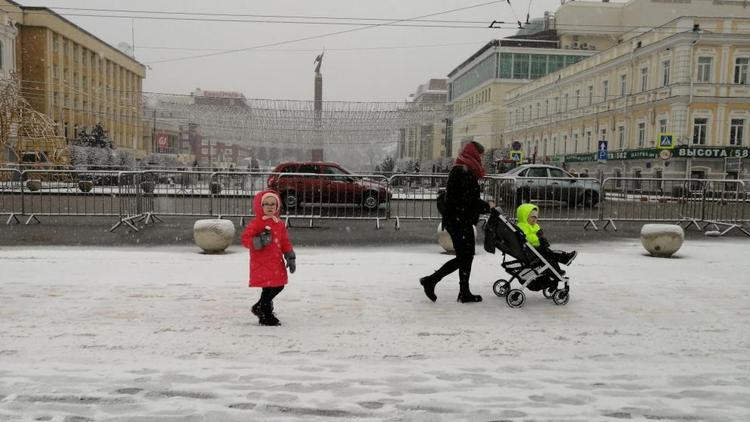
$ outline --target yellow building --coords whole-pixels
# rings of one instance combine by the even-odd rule
[[[42,7],[26,7],[8,0],[0,0],[0,8],[8,13],[20,29],[16,41],[16,68],[21,80],[23,95],[36,110],[49,116],[57,122],[59,134],[69,140],[75,139],[78,131],[85,127],[90,131],[97,122],[101,122],[113,144],[119,148],[133,151],[137,157],[145,156],[148,146],[143,143],[142,113],[141,109],[142,81],[145,76],[145,66],[49,9]]]
[[[621,33],[617,44],[583,61],[511,91],[506,98],[506,146],[515,141],[521,143],[528,156],[539,161],[552,161],[570,167],[581,173],[636,177],[742,177],[743,157],[746,175],[750,152],[747,135],[750,110],[750,11],[732,3],[713,5],[712,14],[723,12],[732,17],[679,17],[652,29],[638,29]],[[621,7],[621,12],[641,4],[649,4],[649,0],[634,0]],[[661,153],[657,146],[671,142],[676,147],[669,153]],[[604,148],[605,165],[597,165],[598,151]],[[560,106],[551,109],[544,106],[551,98]],[[681,13],[691,13],[689,1]],[[629,24],[619,28],[633,28]]]
[[[413,124],[401,129],[397,156],[399,160],[410,160],[415,162],[425,169],[446,156],[446,128],[447,114],[446,110],[447,98],[447,79],[429,79],[425,84],[419,85],[415,93],[411,94],[406,109],[412,111],[414,115],[430,116],[423,119],[413,118]]]

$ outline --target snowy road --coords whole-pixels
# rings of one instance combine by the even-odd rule
[[[219,256],[200,255],[192,247],[114,248],[0,248],[0,420],[123,421],[371,420],[376,421],[610,421],[625,420],[702,421],[750,421],[750,311],[748,243],[745,239],[689,240],[675,259],[647,258],[637,240],[583,244],[569,273],[572,278],[571,303],[559,308],[538,294],[530,294],[524,309],[511,309],[491,294],[491,283],[502,274],[496,257],[482,252],[476,257],[472,285],[486,300],[479,304],[456,304],[457,282],[455,275],[438,284],[438,303],[428,302],[416,281],[448,258],[431,245],[375,248],[298,248],[298,271],[275,303],[283,327],[260,327],[248,309],[259,293],[246,287],[247,253],[238,246]]]

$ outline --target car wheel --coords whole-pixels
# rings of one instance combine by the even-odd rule
[[[378,207],[379,203],[378,196],[376,192],[371,191],[366,193],[365,194],[363,198],[363,206],[368,209],[372,210]]]
[[[281,198],[284,209],[288,210],[292,210],[296,209],[299,205],[298,197],[296,192],[292,191],[285,191],[281,196]]]
[[[584,206],[593,208],[598,202],[599,198],[597,193],[589,190],[589,191],[584,192],[583,198],[583,202]]]

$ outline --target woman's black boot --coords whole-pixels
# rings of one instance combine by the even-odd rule
[[[479,295],[475,295],[470,291],[468,282],[460,282],[460,290],[457,299],[458,302],[464,303],[468,303],[481,302],[483,298]]]
[[[435,294],[435,287],[437,283],[441,280],[440,276],[436,272],[431,275],[420,278],[420,283],[423,287],[425,294],[431,301],[435,302],[437,298]]]

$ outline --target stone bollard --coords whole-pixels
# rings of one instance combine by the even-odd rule
[[[683,243],[684,239],[684,230],[679,225],[663,224],[644,224],[640,232],[641,242],[644,247],[652,256],[661,257],[670,257],[679,250]]]
[[[447,230],[442,230],[442,223],[439,223],[437,230],[437,237],[439,245],[448,253],[455,254],[455,250],[453,245],[452,240]],[[476,226],[473,226],[474,234],[476,240]]]
[[[223,252],[233,241],[235,233],[235,228],[233,222],[229,220],[213,219],[197,220],[193,227],[194,235],[194,240],[196,244],[207,253],[216,253]]]

